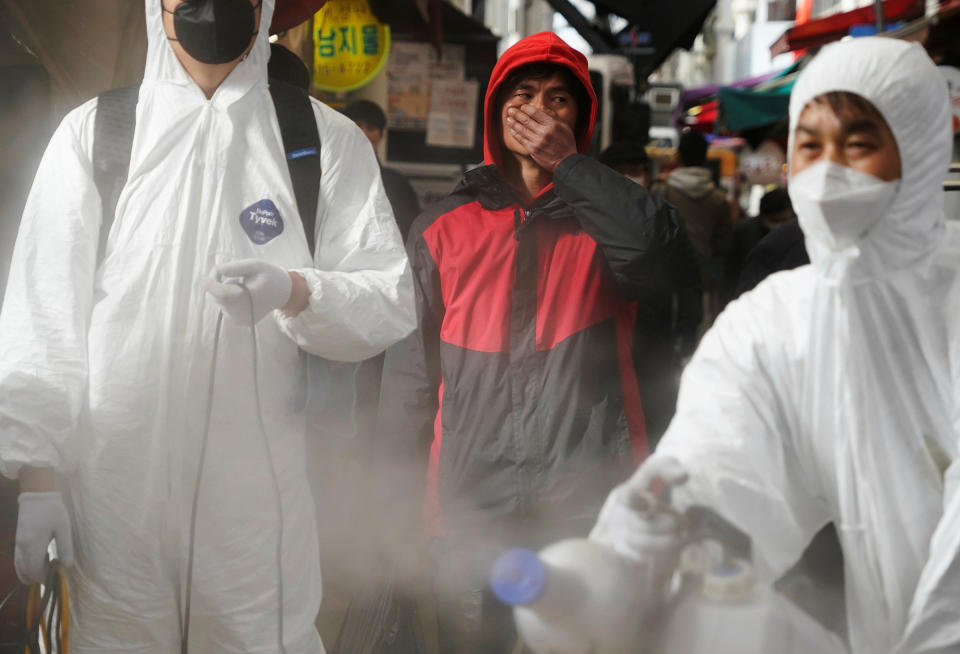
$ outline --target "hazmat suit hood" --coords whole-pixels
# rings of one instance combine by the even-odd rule
[[[895,199],[881,219],[856,243],[845,251],[833,252],[813,234],[805,233],[807,249],[817,270],[832,280],[847,276],[851,282],[880,278],[928,261],[945,236],[942,182],[946,175],[951,154],[950,111],[942,77],[920,44],[879,37],[868,37],[832,44],[824,48],[804,70],[792,92],[790,102],[790,152],[797,122],[805,106],[816,97],[832,91],[852,92],[869,101],[885,119],[894,136],[901,159],[902,178]],[[906,98],[930,98],[925,103],[907,102]]]
[[[522,39],[504,52],[498,60],[492,72],[485,97],[484,110],[484,153],[485,163],[495,165],[502,170],[503,141],[497,96],[506,77],[515,69],[532,63],[546,63],[559,65],[569,70],[582,85],[589,99],[589,107],[577,107],[580,114],[588,113],[587,121],[577,121],[583,126],[580,133],[576,135],[578,152],[584,153],[588,151],[596,118],[597,100],[589,77],[588,64],[584,55],[572,48],[552,32],[541,32]]]
[[[188,88],[192,87],[202,95],[202,92],[180,64],[163,29],[163,0],[144,0],[148,45],[143,84],[163,83],[176,85]],[[270,56],[269,31],[276,0],[263,0],[260,7],[260,17],[256,40],[248,55],[238,63],[214,94],[213,100],[220,106],[228,105],[259,83],[267,84],[267,64]]]

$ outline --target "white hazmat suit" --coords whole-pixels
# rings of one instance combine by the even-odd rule
[[[951,139],[946,89],[932,62],[920,46],[884,38],[865,38],[826,46],[801,74],[790,101],[791,139],[801,111],[812,98],[831,91],[853,92],[870,101],[888,122],[900,153],[903,174],[896,195],[877,223],[851,246],[836,251],[820,240],[824,231],[809,230],[800,214],[812,265],[774,275],[724,309],[683,374],[676,416],[647,467],[673,456],[689,474],[689,480],[673,491],[676,505],[706,505],[752,537],[756,567],[771,581],[795,563],[815,533],[830,520],[836,524],[843,550],[851,646],[855,653],[878,654],[894,651],[907,630],[911,599],[935,595],[936,572],[956,557],[960,520],[941,520],[944,499],[950,500],[960,470],[957,466],[960,386],[960,260],[946,258],[942,184],[949,164]],[[613,492],[593,534],[599,540],[611,539],[626,494],[623,489]],[[940,627],[919,598],[909,621],[936,633]],[[930,556],[931,537],[946,544]],[[959,614],[955,592],[951,612]]]
[[[193,571],[190,650],[199,652],[278,653],[278,593],[282,582],[283,637],[287,654],[324,651],[313,624],[322,597],[314,509],[305,471],[305,418],[293,412],[302,349],[330,359],[356,361],[376,354],[414,329],[415,318],[409,267],[369,142],[350,120],[314,100],[313,107],[322,146],[322,177],[316,225],[317,255],[312,257],[301,225],[267,81],[268,33],[274,2],[264,0],[256,45],[208,100],[176,60],[161,25],[161,0],[146,0],[148,51],[127,182],[119,198],[103,262],[96,263],[101,204],[90,169],[96,99],[71,112],[55,132],[41,164],[25,210],[0,322],[0,464],[5,475],[15,476],[22,465],[56,468],[63,476],[73,524],[76,564],[70,575],[76,652],[179,652],[192,501],[212,369],[216,368],[207,452],[200,490]],[[256,326],[259,400],[266,435],[259,429],[250,328],[225,318],[215,362],[213,346],[218,306],[202,285],[216,265],[240,259],[258,259],[304,275],[310,290],[309,307],[293,319],[275,312]],[[270,225],[249,236],[246,227],[257,215],[271,217]],[[282,565],[276,552],[282,532]]]

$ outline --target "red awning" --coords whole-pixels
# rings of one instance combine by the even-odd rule
[[[683,119],[683,125],[701,132],[712,133],[718,118],[719,104],[718,100],[713,100],[689,109]]]
[[[846,36],[852,26],[864,24],[875,24],[876,20],[873,4],[854,10],[823,17],[788,29],[770,48],[771,57],[787,52],[809,48],[816,48]],[[883,0],[884,21],[888,23],[901,20],[912,19],[922,15],[924,8],[924,0]]]
[[[277,0],[271,24],[270,33],[277,34],[305,22],[325,4],[327,0]]]

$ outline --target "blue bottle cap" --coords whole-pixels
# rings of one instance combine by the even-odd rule
[[[541,595],[546,581],[546,568],[536,553],[522,548],[515,548],[506,552],[494,563],[491,573],[491,586],[494,593],[499,600],[508,605],[523,605],[532,602]]]

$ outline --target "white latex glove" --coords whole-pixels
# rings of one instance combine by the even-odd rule
[[[655,499],[650,489],[658,479],[668,487],[684,483],[688,474],[674,457],[652,455],[628,481],[616,487],[607,498],[589,538],[611,548],[624,557],[637,561],[643,561],[663,555],[668,557],[678,549],[680,533],[669,526],[669,521],[663,520],[663,514],[654,513]]]
[[[60,492],[51,492],[21,492],[18,499],[19,508],[15,546],[15,568],[20,581],[25,584],[42,583],[45,579],[48,562],[47,552],[50,541],[55,539],[57,544],[57,557],[64,566],[73,566],[74,558],[71,527],[68,513]]]
[[[287,271],[270,263],[254,259],[246,259],[218,265],[215,269],[214,278],[208,279],[204,288],[218,302],[224,313],[234,320],[245,325],[254,325],[270,312],[284,306],[290,298],[292,289],[292,281]]]

